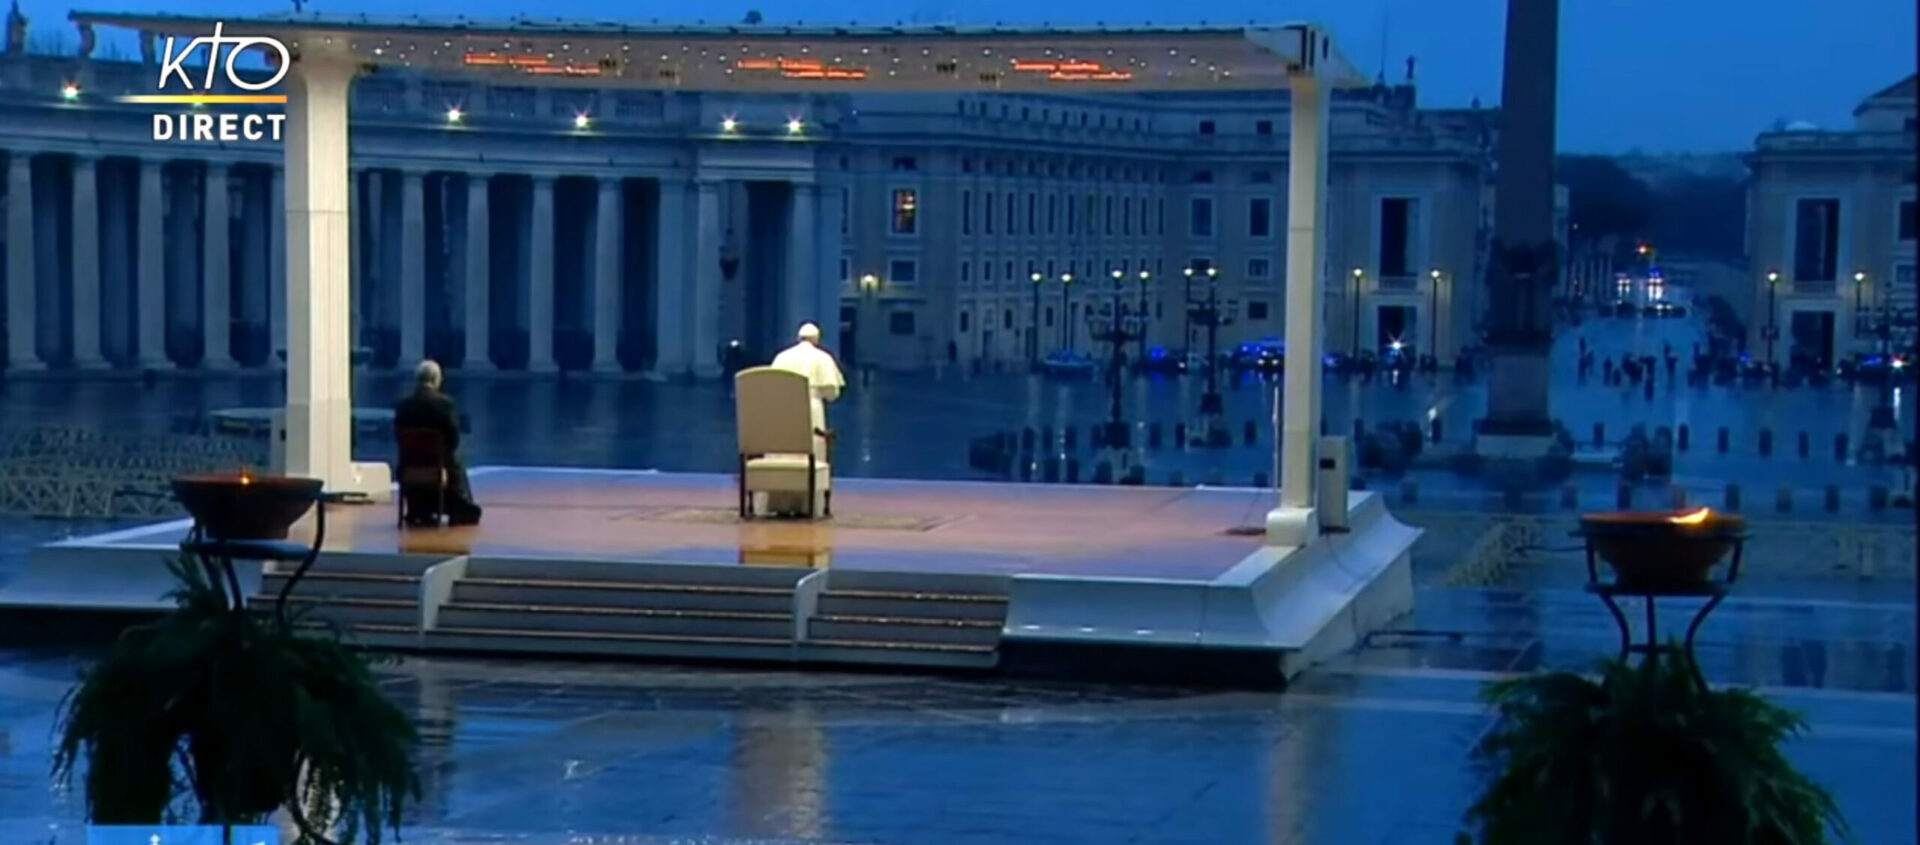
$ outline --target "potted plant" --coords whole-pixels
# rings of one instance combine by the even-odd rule
[[[95,824],[136,825],[186,821],[225,827],[259,824],[283,808],[299,831],[297,843],[380,842],[384,830],[397,830],[406,804],[420,795],[410,756],[416,735],[407,715],[382,696],[367,661],[326,628],[315,630],[285,612],[286,589],[268,609],[250,606],[232,572],[232,559],[190,545],[167,566],[179,581],[175,608],[157,622],[126,630],[102,660],[87,670],[62,707],[54,776],[67,784],[84,768],[86,818]],[[227,538],[240,541],[286,536],[286,528],[318,501],[318,482],[241,474],[248,479],[204,477],[177,480],[176,490],[202,530],[215,526],[248,536]]]
[[[1834,798],[1786,760],[1780,746],[1805,731],[1800,717],[1744,689],[1712,689],[1697,681],[1691,657],[1675,651],[1637,665],[1608,661],[1597,679],[1566,672],[1542,673],[1493,685],[1486,691],[1501,720],[1480,746],[1500,769],[1466,816],[1483,845],[1811,845],[1851,838]],[[1456,841],[1473,842],[1474,836],[1463,833]]]

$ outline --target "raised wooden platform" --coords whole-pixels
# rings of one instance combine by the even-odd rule
[[[1392,521],[1377,498],[1361,493],[1349,508],[1354,530],[1301,549],[1278,549],[1235,529],[1261,519],[1272,502],[1269,491],[837,479],[833,520],[741,520],[734,511],[734,481],[726,476],[583,469],[487,467],[470,474],[486,516],[480,526],[401,530],[391,504],[329,507],[322,560],[292,594],[376,646],[419,649],[1011,668],[1021,662],[1053,673],[1118,653],[1120,665],[1252,666],[1252,673],[1285,677],[1288,657],[1327,651],[1326,631],[1337,627],[1341,643],[1411,606],[1406,550],[1418,532]],[[169,583],[159,560],[173,552],[189,526],[177,521],[52,544],[36,551],[22,577],[0,590],[0,606],[153,612],[165,608]],[[248,567],[246,589],[277,596],[285,571]],[[310,537],[311,518],[295,531]]]

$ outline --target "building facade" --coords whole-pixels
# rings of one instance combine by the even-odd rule
[[[360,79],[353,94],[353,317],[357,341],[380,367],[431,357],[455,367],[714,375],[736,341],[746,361],[768,357],[803,319],[819,322],[843,359],[902,369],[947,361],[1016,367],[1062,347],[1091,352],[1086,316],[1117,296],[1147,306],[1149,343],[1178,351],[1195,343],[1184,301],[1212,294],[1234,305],[1222,344],[1282,336],[1287,102],[1285,95],[1075,96],[770,96],[532,87],[386,74]],[[0,151],[4,151],[5,360],[11,368],[273,367],[284,344],[284,218],[278,142],[155,142],[150,112],[117,105],[115,95],[151,90],[157,69],[147,62],[11,54],[0,57]],[[1379,349],[1393,342],[1445,358],[1474,339],[1486,240],[1491,112],[1420,110],[1409,85],[1336,98],[1331,125],[1326,282],[1328,351]]]
[[[1899,349],[1913,346],[1916,309],[1915,243],[1917,231],[1915,195],[1916,78],[1911,76],[1863,100],[1855,111],[1853,127],[1825,131],[1804,123],[1789,124],[1760,135],[1748,160],[1752,173],[1747,222],[1754,311],[1748,334],[1748,352],[1784,365],[1795,361],[1830,362],[1878,350],[1883,343]]]

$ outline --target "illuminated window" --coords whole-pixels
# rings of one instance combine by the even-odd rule
[[[892,191],[891,216],[891,233],[898,235],[912,235],[917,233],[917,221],[918,211],[917,190],[902,188]]]

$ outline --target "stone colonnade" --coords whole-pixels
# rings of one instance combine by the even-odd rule
[[[350,225],[349,335],[357,346],[375,348],[381,362],[405,367],[429,354],[461,370],[555,371],[564,364],[604,372],[643,371],[665,377],[716,374],[720,332],[725,179],[645,178],[549,171],[518,172],[400,166],[355,168],[347,192]],[[271,164],[88,155],[18,149],[5,151],[4,261],[6,365],[15,370],[191,367],[211,370],[278,366],[288,338],[286,190],[283,169]],[[784,323],[808,318],[837,330],[837,244],[824,243],[822,192],[809,182],[795,182],[791,194],[782,301],[772,304]]]

